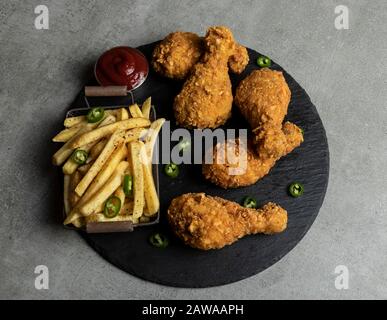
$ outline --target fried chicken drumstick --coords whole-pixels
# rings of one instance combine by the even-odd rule
[[[192,247],[204,250],[215,249],[219,249],[234,242],[247,235],[260,233],[269,234],[279,233],[285,230],[287,225],[287,211],[275,204],[269,202],[260,209],[245,208],[234,202],[226,200],[222,198],[209,196],[202,193],[188,193],[173,199],[168,210],[168,221],[177,236],[186,244]]]
[[[290,152],[303,141],[301,130],[295,125],[287,121],[283,126],[283,120],[287,113],[291,95],[291,93],[282,72],[265,68],[263,69],[254,71],[239,84],[236,91],[235,102],[242,114],[249,123],[255,135],[255,142],[258,154],[262,157],[278,159]]]
[[[230,167],[235,167],[240,165],[226,158],[219,162],[218,153],[218,147],[229,148],[233,141],[226,141],[222,146],[215,146],[213,153],[213,164],[203,164],[202,170],[204,177],[213,183],[224,188],[233,188],[250,185],[255,183],[261,178],[266,175],[275,164],[277,160],[291,152],[303,142],[303,136],[299,127],[292,123],[288,122],[283,123],[284,118],[287,113],[291,92],[283,76],[282,72],[265,69],[254,71],[240,83],[236,91],[235,102],[253,130],[253,137],[247,146],[238,146],[235,152],[240,153],[239,148],[245,148],[244,152],[247,154],[247,163],[246,170],[239,174],[230,174]]]
[[[195,64],[181,91],[176,97],[174,102],[174,106],[175,119],[180,126],[191,128],[215,128],[225,123],[227,119],[231,116],[231,110],[233,98],[230,78],[228,72],[228,62],[230,58],[236,50],[236,44],[231,31],[225,27],[210,27],[204,39],[204,53],[199,63]]]
[[[178,31],[170,34],[159,43],[154,49],[152,57],[152,65],[155,71],[161,75],[172,79],[181,80],[186,78],[197,62],[198,62],[204,51],[204,40],[195,33]],[[241,73],[245,68],[248,63],[249,59],[248,53],[246,48],[236,43],[235,49],[228,62],[230,70],[234,73]]]

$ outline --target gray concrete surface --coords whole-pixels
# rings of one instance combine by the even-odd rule
[[[21,299],[83,299],[87,298],[162,299],[224,298],[229,299],[304,299],[387,298],[387,209],[387,105],[387,4],[385,0],[361,1],[338,0],[256,1],[168,1],[162,0],[116,1],[108,5],[106,1],[58,1],[44,1],[50,11],[50,30],[35,30],[34,25],[34,7],[42,1],[2,1],[0,5],[1,26],[0,31],[0,147],[0,298]],[[236,283],[216,288],[191,290],[166,287],[146,282],[122,272],[99,257],[76,233],[64,230],[55,220],[56,206],[50,190],[55,187],[50,159],[54,147],[50,141],[67,108],[83,84],[87,67],[107,48],[120,44],[135,46],[154,41],[177,29],[203,33],[208,25],[225,24],[231,27],[240,42],[274,58],[307,90],[318,109],[327,131],[331,155],[331,172],[329,186],[325,201],[316,222],[301,243],[280,262],[258,275]],[[36,290],[34,268],[40,264],[47,265],[50,271],[49,290]],[[336,30],[334,8],[341,3],[349,7],[349,30]],[[348,290],[336,290],[334,269],[339,265],[348,266],[350,276]]]

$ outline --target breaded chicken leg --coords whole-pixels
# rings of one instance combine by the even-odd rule
[[[202,170],[204,177],[213,183],[224,188],[233,188],[250,185],[255,183],[261,178],[266,175],[275,164],[277,160],[291,152],[303,142],[303,136],[300,128],[294,124],[289,122],[282,123],[287,112],[291,94],[282,72],[274,71],[266,68],[254,71],[240,83],[236,91],[235,101],[241,112],[248,122],[253,130],[253,138],[247,147],[247,169],[240,174],[230,174],[230,169],[240,164],[233,164],[229,158],[219,162],[216,146],[213,152],[213,164],[204,164]],[[223,148],[231,148],[226,146],[233,141],[228,141]]]
[[[260,209],[255,209],[245,208],[234,202],[218,197],[207,196],[203,193],[188,193],[173,199],[168,210],[168,221],[177,236],[186,244],[192,247],[205,250],[214,249],[218,249],[230,244],[247,235],[260,233],[269,234],[279,233],[285,230],[287,225],[287,211],[275,204],[269,202]]]
[[[161,75],[169,78],[178,80],[185,79],[192,68],[199,60],[203,51],[203,43],[201,38],[197,34],[189,32],[173,32],[161,41],[154,49],[152,57],[152,65],[155,71]]]
[[[225,189],[230,188],[235,188],[252,185],[268,173],[275,163],[274,159],[261,159],[256,153],[251,143],[246,144],[248,145],[241,144],[239,139],[227,140],[221,143],[219,143],[214,147],[212,157],[212,163],[204,163],[202,166],[202,173],[205,178],[214,184]]]
[[[195,65],[190,75],[186,81],[181,91],[176,97],[174,103],[174,111],[176,122],[181,126],[189,128],[215,128],[225,123],[227,119],[231,116],[231,111],[233,98],[230,78],[228,72],[228,60],[235,50],[236,43],[230,30],[225,27],[210,27],[204,39],[204,44],[205,52],[200,62]]]
[[[161,75],[173,79],[181,80],[187,77],[204,52],[204,40],[195,33],[178,31],[170,34],[159,43],[154,49],[152,57],[152,65],[155,71]],[[245,68],[249,60],[247,49],[241,45],[237,44],[234,52],[228,61],[230,70],[234,73],[240,74]]]
[[[249,142],[246,146],[240,144],[239,139],[233,140],[228,140],[215,146],[213,150],[212,159],[212,164],[202,164],[202,172],[205,178],[211,182],[223,188],[235,188],[252,185],[269,173],[269,172],[279,158],[288,154],[301,144],[302,140],[302,135],[299,128],[290,122],[285,122],[281,130],[276,131],[278,136],[264,135],[265,142],[259,140],[258,145],[258,153],[253,144]],[[269,141],[271,138],[276,140],[276,148],[274,143]],[[229,159],[229,154],[233,155],[233,159]],[[218,150],[222,150],[221,154]],[[240,151],[243,147],[243,152]],[[229,153],[227,149],[231,150]]]

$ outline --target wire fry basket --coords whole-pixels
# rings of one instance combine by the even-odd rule
[[[102,233],[125,232],[129,232],[133,231],[135,227],[140,227],[158,224],[160,216],[160,208],[155,216],[150,217],[151,221],[145,222],[134,223],[131,221],[124,221],[102,222],[91,222],[87,223],[85,227],[81,228],[77,228],[73,226],[65,226],[65,228],[75,230],[80,230],[84,231],[88,233]],[[76,108],[69,110],[66,114],[66,118],[85,115],[90,111],[90,108]],[[152,172],[157,193],[159,197],[159,180],[158,165],[153,163],[152,166]],[[113,106],[101,106],[105,110],[114,110],[128,106],[116,105]],[[154,106],[151,106],[150,119],[152,121],[156,120],[156,114]],[[63,200],[63,216],[65,219],[66,215],[64,208],[64,198]],[[158,154],[158,147],[156,143],[155,148],[155,154]]]

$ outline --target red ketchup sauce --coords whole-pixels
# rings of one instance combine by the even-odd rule
[[[122,85],[126,85],[128,90],[134,89],[140,86],[145,81],[149,71],[149,65],[144,55],[138,50],[133,48],[121,46],[122,47],[115,47],[107,51],[101,55],[96,64],[95,71],[95,75],[99,84],[103,86]]]

